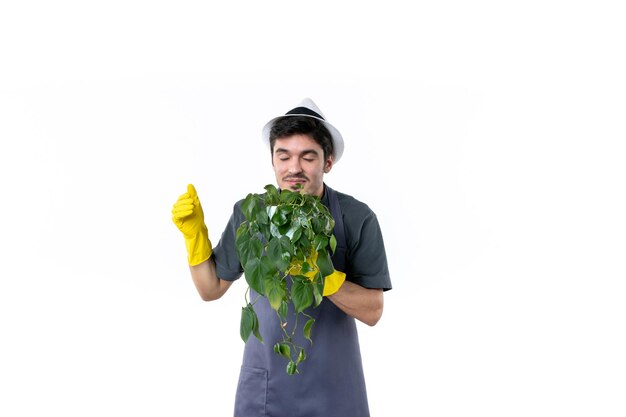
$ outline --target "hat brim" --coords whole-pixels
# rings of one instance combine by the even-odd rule
[[[270,147],[270,141],[269,139],[271,130],[274,124],[278,119],[282,119],[284,117],[300,116],[309,117],[321,121],[328,130],[331,136],[333,143],[333,163],[338,162],[342,155],[344,150],[344,143],[343,138],[339,131],[331,124],[325,120],[317,117],[306,114],[286,114],[288,115],[279,116],[274,118],[267,123],[265,125],[262,130],[262,139],[268,148]]]

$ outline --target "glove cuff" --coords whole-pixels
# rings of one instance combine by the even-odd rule
[[[346,277],[346,274],[340,271],[335,270],[333,273],[325,277],[324,284],[323,296],[331,295],[338,291],[341,286],[345,281]]]
[[[189,265],[194,266],[199,264],[209,259],[212,254],[212,245],[207,235],[208,234],[200,233],[195,236],[189,238],[185,237],[185,243],[187,251],[188,257],[188,261]]]

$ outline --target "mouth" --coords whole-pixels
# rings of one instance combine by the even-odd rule
[[[283,179],[283,180],[287,182],[305,182],[307,179],[303,177],[287,177]]]
[[[306,179],[302,178],[285,178],[283,181],[289,184],[291,188],[295,189],[300,187],[303,186],[306,181]]]

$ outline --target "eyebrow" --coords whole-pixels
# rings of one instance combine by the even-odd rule
[[[300,155],[307,155],[312,154],[316,156],[319,156],[319,154],[316,150],[312,149],[307,149],[300,152]],[[279,153],[285,153],[289,154],[291,152],[290,151],[284,148],[276,148],[274,151],[274,153],[278,154]]]

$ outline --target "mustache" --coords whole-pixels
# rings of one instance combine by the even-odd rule
[[[286,177],[283,177],[283,181],[288,181],[295,180],[299,179],[308,180],[308,176],[307,178],[304,174],[293,174],[295,175],[290,175]]]

